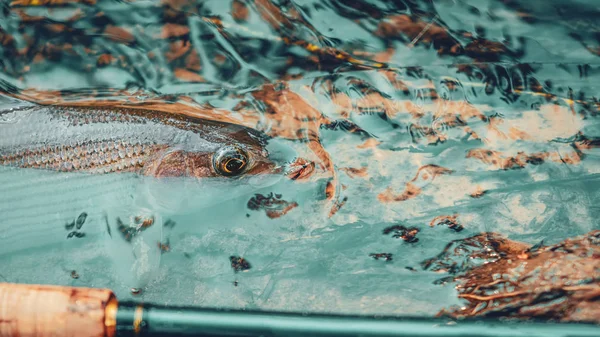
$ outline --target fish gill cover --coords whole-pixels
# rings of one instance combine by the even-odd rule
[[[600,304],[599,141],[600,35],[598,1],[345,1],[238,0],[182,1],[9,0],[0,2],[0,81],[3,92],[0,119],[0,279],[15,282],[110,287],[119,295],[163,304],[342,313],[506,317],[598,322]]]

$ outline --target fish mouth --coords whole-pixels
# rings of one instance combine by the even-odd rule
[[[292,180],[304,180],[310,177],[313,173],[315,169],[315,163],[302,158],[298,158],[293,161],[281,167],[282,173],[287,177]]]

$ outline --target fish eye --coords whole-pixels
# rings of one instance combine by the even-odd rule
[[[239,175],[244,172],[248,164],[248,155],[243,149],[236,147],[226,147],[217,151],[213,158],[213,165],[216,172],[221,175],[226,176],[234,176]]]

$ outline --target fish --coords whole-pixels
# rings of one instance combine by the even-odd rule
[[[84,212],[98,224],[94,230],[99,231],[107,214],[119,214],[135,218],[136,212],[166,215],[194,212],[275,184],[284,176],[293,177],[298,176],[297,167],[288,164],[293,157],[294,150],[254,129],[235,124],[137,108],[39,105],[22,101],[0,102],[0,241],[8,243],[1,249],[0,254],[42,244],[65,238],[64,227]],[[86,225],[87,237],[95,231]]]

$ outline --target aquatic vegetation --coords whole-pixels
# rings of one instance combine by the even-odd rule
[[[448,246],[442,255],[438,256],[439,261],[428,261],[427,266],[451,263],[451,267],[454,271],[459,297],[467,300],[469,305],[444,310],[438,314],[456,317],[502,317],[550,319],[561,321],[598,322],[598,307],[597,298],[600,291],[600,284],[596,276],[600,267],[600,231],[594,231],[585,235],[563,241],[557,244],[547,246],[541,245],[529,246],[508,240],[495,234],[483,234],[463,240],[455,245],[476,245],[487,250],[466,252],[455,249],[451,251]],[[449,260],[460,256],[467,259],[487,259],[487,261],[476,266],[457,265]]]

